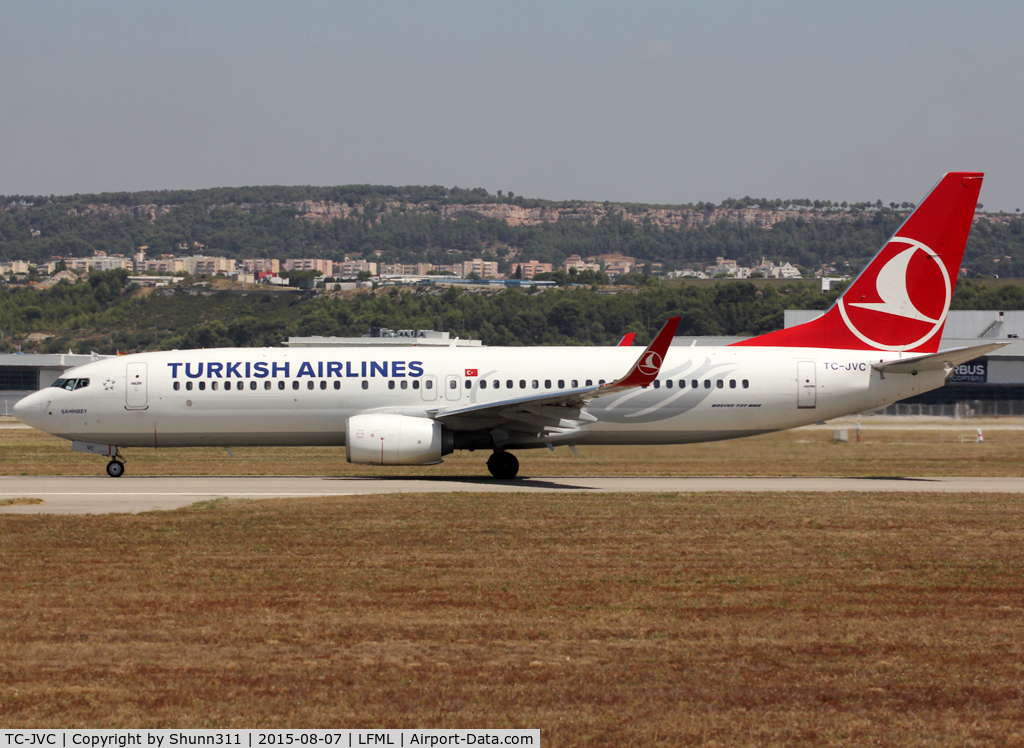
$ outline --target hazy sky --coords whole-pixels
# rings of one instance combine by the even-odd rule
[[[272,184],[434,184],[510,191],[530,197],[672,203],[750,196],[918,202],[946,170],[983,170],[988,174],[981,198],[987,209],[1024,210],[1024,14],[1019,2],[529,2],[247,2],[206,0],[166,2],[6,0],[0,6],[0,194],[40,194]]]

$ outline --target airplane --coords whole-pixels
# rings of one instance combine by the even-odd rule
[[[1002,346],[993,343],[939,352],[938,347],[983,180],[980,172],[952,172],[945,175],[823,317],[722,347],[671,346],[680,318],[671,316],[639,357],[626,340],[608,347],[510,347],[253,349],[237,348],[148,352],[95,361],[68,371],[52,385],[17,402],[13,414],[26,424],[72,442],[73,450],[107,456],[110,477],[124,475],[122,448],[277,446],[344,446],[348,463],[384,465],[432,465],[457,449],[490,451],[487,467],[495,479],[514,479],[520,468],[513,450],[565,446],[680,444],[753,436],[865,411],[943,386],[955,366]]]

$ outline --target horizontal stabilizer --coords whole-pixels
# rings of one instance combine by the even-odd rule
[[[951,349],[945,351],[882,363],[874,364],[872,368],[883,373],[904,373],[915,374],[919,372],[951,368],[1003,347],[1009,343],[999,342],[975,346]]]

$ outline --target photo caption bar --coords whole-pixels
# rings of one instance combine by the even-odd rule
[[[413,730],[402,729],[380,730],[345,729],[339,730],[317,729],[303,730],[127,729],[73,729],[51,730],[16,729],[0,731],[0,748],[128,748],[134,746],[150,748],[177,748],[181,746],[238,746],[242,748],[255,748],[289,746],[326,746],[346,748],[365,746],[425,747],[434,748],[445,746],[540,746],[540,729],[435,729]]]

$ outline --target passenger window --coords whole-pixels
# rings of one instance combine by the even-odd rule
[[[425,383],[425,388],[429,390],[433,388],[433,380],[428,379]]]
[[[513,380],[506,380],[506,388],[511,389],[515,386]]]
[[[310,379],[307,383],[307,389],[311,390],[314,389],[315,383],[311,380]]]
[[[573,379],[575,380],[571,380],[571,388],[578,388],[578,380]]]
[[[537,380],[532,380],[532,388],[535,389],[539,389],[539,381]]]
[[[299,384],[298,380],[293,380],[292,387],[293,390],[298,390],[299,388]]]
[[[603,385],[605,384],[605,380],[604,379],[600,379],[599,381],[599,385]]]
[[[546,380],[545,379],[544,384],[545,389],[551,389],[551,380]]]
[[[585,386],[589,387],[594,385],[591,379],[587,379],[586,382]]]
[[[711,380],[704,380],[704,388],[708,389],[711,388]]]
[[[173,384],[173,390],[177,391],[180,390],[180,382],[176,381]]]
[[[284,380],[279,380],[278,383],[278,389],[280,390],[284,390],[286,385],[285,384]]]
[[[493,389],[500,389],[500,380],[493,380],[492,385]]]
[[[218,388],[218,382],[216,381],[212,381],[211,384],[211,390],[216,391]],[[227,382],[225,388],[226,389],[230,389],[230,382]]]
[[[341,386],[341,384],[340,380],[335,380],[334,383],[334,389],[336,390],[340,390]]]
[[[745,379],[743,380],[742,381],[742,387],[745,389],[749,388],[749,381]]]
[[[691,383],[691,387],[695,389],[699,387],[699,383],[698,380],[692,380]]]
[[[200,381],[199,384],[199,390],[201,391],[205,390],[206,386],[206,385],[205,381]]]
[[[465,382],[465,386],[467,390],[472,388],[472,380],[467,379]]]
[[[671,389],[673,386],[673,381],[671,380],[666,380],[666,384],[665,382],[666,388],[667,388]]]
[[[227,391],[231,390],[231,381],[225,381],[224,385],[224,389]],[[215,382],[211,382],[211,389],[216,391],[218,383],[214,381]]]
[[[187,382],[186,383],[186,390],[190,392],[193,388],[193,382],[189,381]]]
[[[722,380],[717,380],[716,384],[717,388],[723,388],[724,386],[724,381]]]
[[[362,388],[362,389],[367,390],[368,388],[368,382],[367,380],[363,380],[361,384]]]
[[[420,384],[419,380],[413,380],[412,387],[414,390],[418,390],[420,388]],[[337,389],[337,385],[340,383],[336,383],[336,387]]]
[[[450,384],[449,383],[450,389],[456,389],[457,387],[457,382],[455,379],[451,379]]]
[[[258,386],[256,381],[254,380],[250,382],[250,390],[256,390]]]
[[[730,380],[729,382],[729,386],[732,390],[736,388],[736,380]]]
[[[487,387],[487,381],[482,379],[479,384],[479,388],[482,389],[486,389]]]
[[[408,381],[406,380],[402,380],[400,384],[400,388],[404,390],[408,388]]]
[[[565,387],[564,380],[558,380],[558,389],[564,389]]]
[[[395,388],[395,384],[394,380],[389,380],[388,384],[388,388],[392,390],[396,389]]]
[[[525,389],[526,387],[526,380],[519,380],[519,388],[521,389]]]
[[[653,385],[655,389],[660,389],[661,383],[659,382],[661,381],[657,379],[653,381]]]
[[[326,390],[327,388],[327,384],[326,380],[321,380],[320,385],[320,389],[322,390]]]
[[[686,380],[681,379],[680,381],[679,379],[678,385],[680,389],[685,389],[686,385]]]

